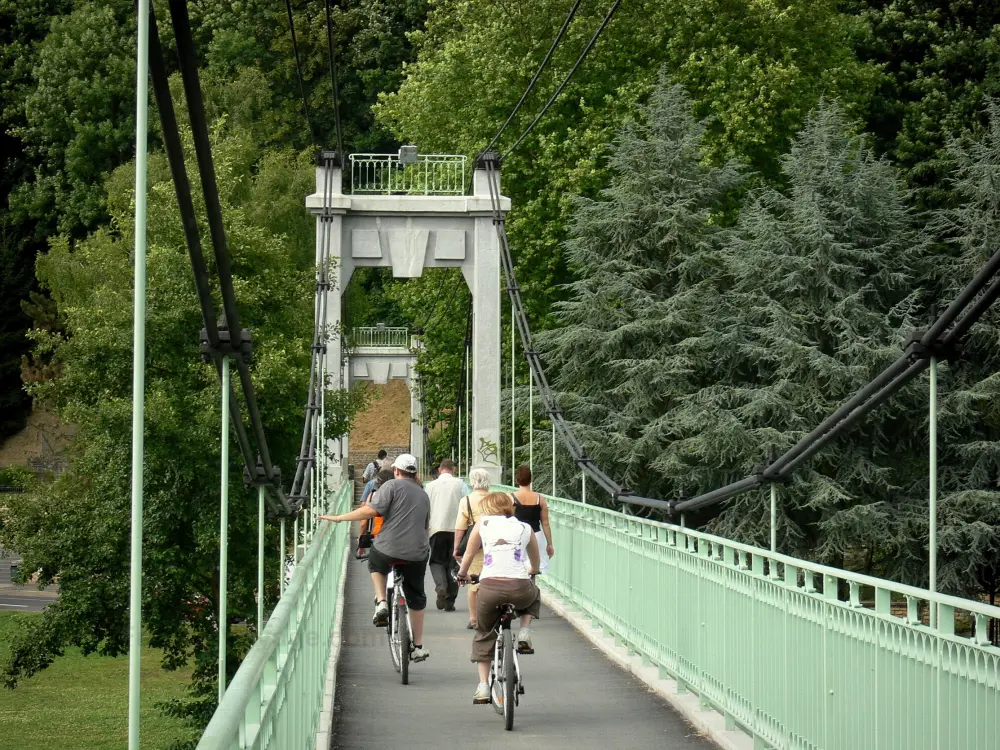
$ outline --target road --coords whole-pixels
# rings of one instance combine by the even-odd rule
[[[488,705],[472,705],[471,699],[478,680],[474,665],[470,662],[471,632],[465,628],[468,618],[464,588],[460,594],[458,612],[447,613],[436,610],[430,574],[426,583],[429,598],[424,643],[432,655],[425,663],[411,665],[409,686],[402,686],[391,664],[384,630],[372,627],[372,591],[366,565],[349,560],[343,646],[338,674],[333,748],[407,747],[435,749],[508,746],[571,749],[653,747],[665,750],[709,750],[715,747],[637,679],[619,669],[564,621],[545,609],[532,627],[536,654],[521,658],[526,691],[515,714],[514,732],[505,733],[501,717]]]
[[[0,611],[37,612],[42,611],[47,604],[58,598],[58,592],[55,586],[48,587],[44,590],[39,590],[33,585],[22,586],[11,583],[11,565],[19,563],[20,559],[16,554],[0,549]]]

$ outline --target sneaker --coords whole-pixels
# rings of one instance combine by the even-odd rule
[[[517,649],[518,653],[527,654],[533,654],[534,650],[532,646],[531,637],[528,629],[522,628],[518,634],[517,643]]]
[[[484,704],[490,704],[490,691],[488,683],[482,682],[478,684],[478,686],[473,697],[473,705]]]
[[[381,601],[376,604],[374,615],[372,619],[373,623],[376,627],[387,627],[389,616],[389,609],[386,601]]]
[[[425,660],[429,657],[429,651],[422,647],[415,647],[411,650],[410,657],[413,662],[421,662]]]
[[[470,630],[475,630],[477,626],[475,622],[471,621],[467,624],[466,628]]]
[[[444,611],[447,612],[455,612],[456,608],[455,604],[450,602],[446,602],[445,604]]]
[[[438,610],[444,610],[445,608],[447,596],[447,591],[442,588],[437,589],[436,604]]]

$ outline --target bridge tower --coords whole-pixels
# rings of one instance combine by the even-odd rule
[[[465,156],[417,155],[413,147],[403,147],[398,155],[351,154],[351,189],[345,194],[342,165],[326,166],[330,153],[321,154],[316,171],[316,192],[306,198],[306,207],[316,218],[316,260],[321,257],[324,241],[324,209],[329,213],[330,288],[327,299],[327,326],[334,331],[341,329],[341,299],[356,267],[391,267],[394,278],[418,278],[429,268],[460,268],[473,302],[471,407],[472,467],[489,469],[496,482],[500,480],[501,278],[499,244],[494,224],[487,171],[477,164],[472,177],[472,195],[466,195],[466,161]],[[345,387],[351,382],[339,335],[330,336],[327,353],[328,389]],[[347,439],[328,442],[327,450],[333,457],[329,470],[335,484],[338,473],[350,462]],[[511,208],[508,197],[499,198],[504,214]]]

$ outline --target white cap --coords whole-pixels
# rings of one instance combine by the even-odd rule
[[[418,471],[417,464],[417,459],[412,455],[404,453],[396,457],[392,464],[392,468],[409,473],[415,473]]]

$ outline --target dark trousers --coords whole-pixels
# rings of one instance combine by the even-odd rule
[[[443,531],[433,534],[430,538],[430,570],[438,592],[445,591],[447,604],[454,605],[459,591],[459,586],[453,575],[457,571],[458,565],[452,554],[454,546],[454,531]]]

